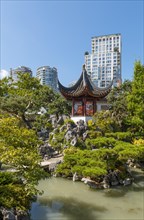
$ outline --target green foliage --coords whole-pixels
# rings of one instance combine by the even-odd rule
[[[35,133],[43,128],[48,131],[52,131],[52,126],[49,120],[49,115],[54,114],[57,118],[63,114],[69,115],[71,108],[70,104],[58,94],[55,94],[52,89],[46,86],[42,86],[36,78],[31,78],[29,74],[19,74],[19,82],[13,83],[11,78],[0,80],[0,160],[1,162],[14,168],[16,172],[12,173],[4,172],[0,172],[0,205],[10,208],[16,206],[23,210],[29,207],[34,195],[37,195],[38,191],[36,187],[38,180],[46,176],[40,167],[41,158],[38,153],[38,148],[41,143]],[[70,141],[66,144],[65,135],[66,130],[65,126],[61,132],[59,128],[50,134],[49,142],[55,149],[64,153],[64,161],[57,168],[56,172],[61,175],[67,177],[71,177],[75,172],[79,175],[96,180],[107,174],[109,170],[118,170],[122,171],[122,175],[125,175],[125,164],[128,159],[143,160],[144,156],[144,145],[142,141],[132,143],[134,137],[142,137],[144,134],[144,88],[143,84],[144,80],[144,68],[139,61],[135,63],[134,78],[132,82],[126,81],[118,88],[114,88],[109,95],[108,102],[110,109],[106,111],[97,112],[94,116],[92,120],[88,122],[88,137],[84,141],[82,136],[78,137],[76,147],[70,147]],[[72,127],[76,126],[72,120],[67,119],[64,123]],[[47,111],[42,115],[37,115],[42,106]],[[69,149],[62,150],[65,145],[69,146]]]
[[[132,90],[129,94],[127,98],[128,106],[128,110],[130,113],[129,122],[131,125],[131,131],[136,133],[138,135],[144,136],[144,66],[139,62],[141,61],[137,61],[135,64],[134,69],[134,78],[132,84]]]
[[[133,134],[132,133],[127,131],[128,132],[120,132],[106,133],[105,136],[108,137],[112,137],[116,139],[117,140],[125,141],[128,142],[132,142],[133,136]]]
[[[71,170],[73,172],[71,173],[76,173],[80,176],[83,176],[84,167],[80,165],[77,165],[73,166]]]
[[[73,176],[71,175],[76,172],[81,176],[85,176],[86,177],[88,176],[92,178],[92,179],[96,179],[102,175],[106,174],[108,169],[112,168],[110,163],[108,163],[108,160],[114,162],[111,164],[114,164],[116,159],[116,155],[115,151],[111,150],[102,149],[94,151],[88,150],[81,150],[72,148],[68,148],[70,149],[65,150],[64,162],[58,166],[56,172],[62,175],[66,175],[65,171],[67,171],[67,173],[69,173],[69,176]]]
[[[68,164],[62,164],[64,163],[60,164],[57,168],[56,173],[57,173],[63,176],[67,177],[71,177],[72,175],[72,173],[70,167],[68,167]]]
[[[68,154],[67,155],[75,154],[78,150],[78,149],[74,147],[69,147],[71,148],[68,148],[63,151],[64,155]]]
[[[13,146],[14,148],[19,147],[25,147],[29,146],[29,148],[34,148],[32,147],[37,146],[38,143],[40,143],[36,137],[36,135],[34,131],[33,130],[29,130],[24,127],[20,127],[19,124],[19,120],[13,117],[9,118],[6,118],[0,117],[0,139],[5,145],[9,146]]]
[[[75,146],[76,147],[82,150],[83,148],[83,150],[86,149],[85,142],[79,137],[78,139],[77,137],[77,142]]]
[[[12,183],[13,184],[18,183],[18,180],[14,174],[10,172],[0,172],[0,185],[4,185]]]
[[[125,163],[126,163],[128,159],[143,160],[144,156],[144,145],[139,145],[139,146],[126,142],[116,140],[113,138],[101,138],[101,140],[98,138],[100,140],[94,139],[98,141],[96,143],[100,147],[96,150],[81,150],[75,147],[66,149],[63,164],[59,165],[56,171],[58,173],[61,175],[72,176],[75,172],[82,177],[89,177],[92,179],[96,180],[104,175],[108,173],[109,170],[113,170],[120,169],[120,172],[125,172]],[[104,145],[107,145],[108,148],[103,148]]]
[[[17,82],[13,82],[10,77],[7,81],[3,80],[0,81],[1,92],[0,97],[0,110],[1,110],[7,113],[16,117],[20,118],[23,122],[28,128],[32,128],[32,124],[37,116],[36,112],[37,113],[40,109],[41,107],[48,108],[48,103],[51,103],[54,99],[54,94],[52,90],[49,87],[40,85],[39,80],[35,78],[30,76],[30,74],[19,74],[19,79]]]
[[[98,138],[96,137],[101,137],[102,136],[102,132],[101,131],[97,131],[93,129],[90,129],[89,127],[88,134],[88,138],[93,139]]]
[[[137,140],[135,138],[134,143],[134,144],[138,146],[140,145],[144,145],[144,139],[141,138]]]
[[[86,139],[86,147],[89,149],[104,148],[102,147],[106,148],[110,148],[114,147],[114,146],[116,142],[116,140],[114,138],[110,137],[109,138],[105,137],[98,137],[95,139]]]
[[[93,117],[93,129],[95,129],[95,131],[100,131],[103,135],[107,132],[113,132],[113,130],[115,126],[115,121],[112,119],[111,114],[109,110],[105,111],[96,112],[94,116]]]
[[[65,119],[64,124],[68,125],[66,124],[68,124],[72,126],[72,127],[76,125],[75,124],[73,120],[69,119]]]
[[[54,133],[56,134],[51,134],[51,136],[49,140],[49,142],[53,147],[54,149],[58,151],[62,151],[63,149],[64,140],[64,136],[65,132],[59,132],[59,130],[56,130],[58,131]]]
[[[100,176],[107,174],[107,171],[98,167],[93,167],[95,168],[87,168],[82,172],[84,176],[91,177],[91,179],[95,179],[99,177]]]
[[[19,208],[23,209],[27,209],[32,199],[38,192],[36,188],[38,181],[42,178],[46,176],[45,172],[40,167],[41,158],[38,153],[38,144],[40,143],[34,131],[28,129],[24,127],[20,127],[20,123],[18,119],[11,117],[10,118],[1,116],[0,119],[0,161],[5,164],[6,164],[15,169],[15,173],[11,174],[3,172],[0,172],[1,180],[2,185],[0,189],[2,197],[0,201],[2,206],[9,207],[17,206]],[[7,178],[6,182],[4,180]],[[23,181],[20,180],[23,179]]]
[[[119,87],[114,87],[113,89],[108,96],[108,103],[110,106],[110,111],[111,117],[114,122],[114,131],[126,131],[128,126],[127,119],[127,118],[129,114],[127,104],[127,97],[131,91],[131,82],[127,80]]]
[[[96,179],[108,173],[109,169],[116,170],[116,169],[120,170],[122,176],[126,176],[125,169],[125,165],[128,159],[133,159],[136,161],[140,160],[143,161],[144,155],[144,145],[142,141],[140,142],[141,144],[136,143],[136,140],[133,145],[133,139],[136,137],[142,137],[144,134],[144,86],[143,87],[144,79],[144,68],[139,61],[135,65],[134,78],[132,82],[126,81],[119,87],[112,90],[108,97],[108,103],[110,107],[107,111],[96,112],[92,120],[88,122],[88,136],[85,141],[81,138],[75,148],[70,148],[65,150],[64,162],[58,167],[57,172],[62,175],[67,173],[67,175],[72,176],[72,174],[76,172],[79,176],[91,177],[92,179]],[[85,150],[85,145],[88,150]]]
[[[6,173],[1,174],[1,180],[0,193],[1,196],[0,201],[0,205],[11,208],[11,207],[15,206],[21,209],[28,209],[33,197],[40,192],[35,188],[39,180],[44,177],[47,176],[40,166],[41,158],[38,150],[39,146],[42,142],[38,139],[36,132],[40,131],[42,128],[48,131],[52,131],[52,126],[49,119],[49,114],[54,114],[59,116],[61,114],[69,114],[69,105],[59,94],[55,94],[52,89],[47,86],[40,85],[40,81],[28,74],[19,74],[19,80],[15,83],[11,78],[0,80],[0,161],[10,167],[14,168],[16,172],[13,173],[13,177]],[[59,151],[60,149],[63,138],[63,134],[58,134],[56,146]],[[44,110],[45,110],[42,115],[37,114],[43,106]],[[17,184],[14,179],[19,180]],[[6,176],[7,174],[7,181],[5,184]]]
[[[0,206],[3,206],[8,208],[15,207],[15,206],[20,209],[26,209],[30,208],[30,203],[33,199],[33,194],[29,192],[29,193],[26,192],[21,180],[17,177],[16,177],[15,173],[7,172],[0,172]]]
[[[0,188],[0,196],[1,194],[0,201],[0,206],[8,208],[17,207],[17,209],[23,210],[27,210],[30,209],[31,202],[34,201],[33,193],[27,193],[22,186],[23,185],[17,184],[9,184],[5,185],[1,185]]]
[[[91,119],[87,121],[87,123],[88,127],[92,127],[93,123],[93,121]]]
[[[37,115],[37,117],[36,117],[34,122],[33,123],[33,129],[37,131],[41,131],[42,128],[47,130],[48,131],[52,131],[52,125],[49,121],[48,118],[49,120],[49,116],[47,113],[43,115]]]
[[[134,160],[142,159],[143,161],[144,155],[144,145],[141,145],[139,146],[124,142],[121,141],[120,140],[114,148],[115,151],[119,153],[118,154],[119,160],[123,161],[127,161],[129,159],[136,159]]]
[[[128,81],[126,81],[119,87],[112,90],[108,97],[108,101],[110,105],[110,109],[112,118],[118,123],[119,130],[114,130],[117,131],[130,131],[134,134],[138,136],[143,136],[144,134],[144,110],[143,112],[144,106],[144,67],[139,61],[135,63],[134,72],[134,78],[132,82]]]
[[[45,123],[47,124],[47,120],[43,116],[43,120],[40,120],[39,115],[37,114],[40,110],[42,106],[47,112],[46,114],[55,114],[57,117],[62,114],[68,114],[69,116],[70,110],[70,106],[68,102],[58,94],[54,92],[51,88],[47,86],[41,85],[40,84],[39,80],[35,78],[30,76],[30,74],[19,74],[19,79],[18,81],[14,83],[10,77],[8,80],[4,79],[5,80],[0,80],[0,110],[1,110],[9,114],[17,117],[21,119],[25,125],[29,128],[36,127],[36,129],[39,129],[41,125],[40,121],[45,128],[44,122]]]
[[[55,94],[55,98],[49,105],[49,113],[51,114],[55,114],[58,120],[59,116],[60,116],[64,114],[64,115],[68,115],[69,117],[71,110],[71,103],[67,101],[59,94]]]

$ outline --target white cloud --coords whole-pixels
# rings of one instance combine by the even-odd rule
[[[9,76],[9,72],[5,70],[0,70],[0,79],[4,79],[2,78],[7,77]]]

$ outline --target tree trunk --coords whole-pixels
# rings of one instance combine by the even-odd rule
[[[31,123],[26,119],[24,114],[21,116],[23,121],[26,125],[28,129],[32,129]]]

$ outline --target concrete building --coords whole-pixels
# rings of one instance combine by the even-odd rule
[[[92,37],[91,42],[91,49],[92,49],[91,53],[87,52],[85,52],[85,63],[86,69],[88,73],[91,77],[91,80],[99,87],[105,87],[109,85],[112,80],[113,80],[113,86],[118,86],[120,85],[122,81],[121,70],[121,51],[122,47],[121,42],[121,34],[110,34],[112,35],[107,35],[95,37]]]
[[[54,67],[52,68],[48,66],[44,66],[40,67],[37,69],[36,76],[40,81],[41,84],[44,85],[50,86],[53,90],[58,91],[57,85],[58,83],[57,69]]]
[[[17,67],[19,68],[12,69],[11,67],[10,71],[10,75],[15,83],[16,82],[18,81],[18,73],[24,73],[22,74],[27,73],[29,73],[32,78],[32,71],[29,67],[21,66]]]

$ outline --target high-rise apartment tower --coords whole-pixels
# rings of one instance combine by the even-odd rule
[[[108,86],[111,81],[113,80],[113,86],[117,86],[121,84],[122,80],[121,73],[121,34],[110,34],[112,35],[107,35],[95,37],[92,37],[91,42],[92,51],[91,54],[87,52],[85,52],[85,63],[86,69],[88,73],[91,77],[91,80],[99,87],[104,87]]]
[[[29,67],[21,66],[20,66],[14,69],[11,68],[10,71],[10,75],[15,83],[16,82],[18,81],[18,73],[25,74],[25,73],[29,73],[32,78],[32,71]]]
[[[52,68],[48,66],[41,66],[43,67],[39,67],[37,70],[36,76],[40,81],[41,84],[44,85],[50,86],[53,90],[58,91],[57,85],[58,83],[57,69],[54,67]]]

